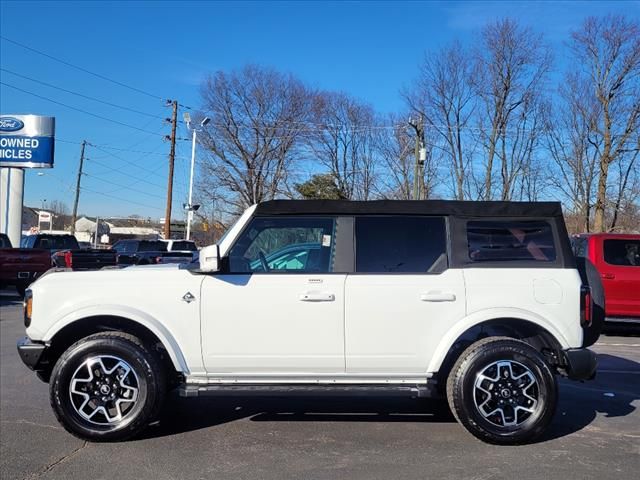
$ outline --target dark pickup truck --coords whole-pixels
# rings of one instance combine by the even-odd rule
[[[75,270],[94,270],[109,266],[116,266],[116,252],[112,250],[90,249],[81,249],[76,238],[72,235],[37,234],[24,237],[22,241],[22,247],[27,248],[43,249],[50,252],[53,265],[57,267],[68,268]]]
[[[0,289],[5,286],[14,285],[19,294],[23,295],[27,287],[39,276],[52,267],[51,255],[49,251],[40,249],[13,248],[11,242],[6,234],[0,234]]]
[[[184,252],[180,251],[172,252],[167,250],[167,244],[160,240],[120,240],[114,244],[113,248],[117,253],[117,261],[118,265],[143,265],[169,263],[188,263],[193,260],[193,256],[192,252]]]

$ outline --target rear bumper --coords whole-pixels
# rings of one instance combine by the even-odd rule
[[[595,352],[585,348],[563,350],[565,360],[567,377],[573,380],[589,380],[595,377],[597,366],[597,358]]]
[[[23,363],[32,370],[40,370],[42,366],[41,362],[47,347],[45,344],[31,341],[28,337],[24,337],[17,341],[18,352]]]

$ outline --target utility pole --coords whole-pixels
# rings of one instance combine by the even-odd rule
[[[423,118],[421,114],[417,121],[412,119],[409,120],[409,124],[415,131],[415,151],[414,149],[415,157],[414,175],[413,190],[413,199],[417,200],[421,199],[423,189],[423,169],[424,159],[422,158],[425,154],[423,144],[424,133]]]
[[[81,179],[82,175],[84,158],[85,154],[86,140],[83,140],[81,147],[81,152],[77,180],[73,210],[72,214],[71,229],[71,234],[74,235],[75,233],[75,225],[77,218],[77,212],[79,200],[80,189]]]
[[[172,106],[172,114],[171,121],[172,127],[170,139],[171,144],[169,158],[169,172],[168,177],[167,198],[165,218],[164,229],[164,235],[165,239],[169,239],[171,234],[171,224],[172,194],[174,170],[176,134],[177,124],[178,103],[176,99],[170,102]]]

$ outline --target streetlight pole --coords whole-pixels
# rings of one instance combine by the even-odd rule
[[[195,165],[196,145],[197,133],[198,129],[194,128],[192,130],[192,150],[191,154],[190,177],[187,210],[187,221],[186,240],[190,240],[191,229],[191,225],[193,218],[193,213],[198,207],[194,207],[192,202],[193,184]],[[204,128],[209,123],[210,119],[206,116],[200,123],[200,130]],[[185,112],[184,118],[189,129],[191,129],[191,119],[189,114]]]
[[[188,200],[188,204],[189,208],[187,214],[187,221],[186,240],[190,240],[191,226],[192,221],[193,217],[192,200],[193,182],[195,162],[196,144],[197,130],[193,128],[192,133],[192,150],[191,155],[190,176],[189,187]]]

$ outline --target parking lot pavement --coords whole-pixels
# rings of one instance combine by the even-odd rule
[[[118,478],[155,479],[338,479],[406,479],[410,478],[467,479],[637,479],[640,461],[640,336],[602,336],[595,348],[599,355],[600,367],[596,381],[584,383],[561,381],[559,408],[551,430],[539,443],[519,447],[500,447],[483,444],[466,433],[453,419],[443,402],[394,398],[304,399],[296,398],[182,399],[174,396],[168,399],[160,421],[141,437],[124,443],[96,444],[83,442],[66,433],[57,423],[48,403],[48,388],[20,363],[14,344],[24,333],[19,299],[5,293],[0,296],[0,478],[5,479],[103,479]]]

